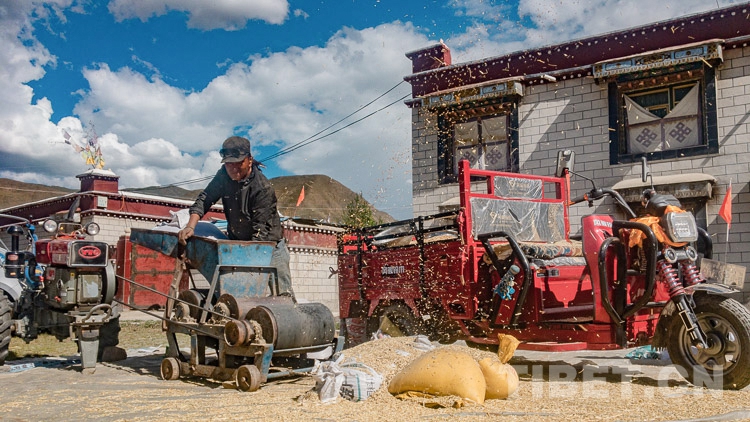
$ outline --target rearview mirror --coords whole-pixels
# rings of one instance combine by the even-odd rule
[[[561,177],[565,175],[566,171],[572,171],[574,164],[574,152],[571,150],[562,150],[558,151],[557,160],[557,164],[555,174],[557,177]]]

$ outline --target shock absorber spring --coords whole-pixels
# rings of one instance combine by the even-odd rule
[[[691,286],[699,283],[703,281],[703,278],[694,262],[689,260],[683,260],[679,262],[681,274],[682,273],[685,286]]]
[[[670,297],[673,298],[678,295],[685,293],[677,271],[672,265],[664,260],[660,260],[657,264],[657,269],[659,273],[661,280],[666,283]]]

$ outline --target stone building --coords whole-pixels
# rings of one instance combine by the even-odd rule
[[[698,221],[714,239],[714,258],[750,268],[750,22],[750,4],[744,4],[563,43],[464,63],[452,63],[449,47],[442,43],[407,53],[413,72],[404,79],[412,85],[412,98],[406,102],[412,111],[413,207],[415,216],[429,214],[458,207],[457,162],[468,158],[474,167],[547,176],[554,173],[557,151],[572,150],[576,153],[575,171],[584,177],[573,177],[572,197],[591,189],[590,178],[600,187],[615,187],[630,201],[637,202],[644,185],[640,180],[641,157],[647,157],[656,189],[672,193],[697,216]],[[571,233],[580,230],[580,216],[592,213],[619,213],[610,200],[594,210],[581,205],[571,208]],[[729,235],[730,247],[725,255],[727,224],[717,215],[731,180],[733,213]]]
[[[109,171],[94,169],[77,176],[80,181],[80,191],[74,193],[0,210],[0,214],[8,214],[27,218],[36,223],[66,212],[77,199],[82,223],[96,222],[102,230],[93,239],[106,242],[113,247],[109,257],[114,259],[118,256],[115,249],[121,237],[128,237],[132,228],[151,229],[157,225],[172,220],[172,213],[189,207],[194,202],[170,198],[135,193],[119,190],[118,176]],[[290,251],[293,288],[298,299],[323,303],[338,316],[338,284],[336,275],[330,270],[337,268],[337,251],[336,236],[339,229],[334,226],[285,219],[282,224]],[[221,206],[214,206],[204,219],[224,220],[224,215]],[[0,233],[0,240],[9,245],[9,237],[3,229]],[[36,232],[40,239],[50,235],[39,227]],[[11,220],[0,218],[0,226],[7,224]]]

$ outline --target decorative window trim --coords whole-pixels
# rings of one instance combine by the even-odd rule
[[[610,78],[615,76],[632,73],[641,72],[695,62],[721,62],[723,58],[720,40],[712,40],[707,42],[682,46],[676,49],[666,49],[653,51],[645,54],[637,55],[596,63],[593,67],[593,75],[597,80]]]
[[[518,80],[508,80],[498,83],[494,83],[490,85],[480,85],[468,87],[463,89],[440,93],[422,98],[422,107],[429,109],[471,105],[476,102],[491,101],[508,97],[521,97],[524,95],[523,84]]]
[[[608,86],[609,112],[610,164],[618,164],[633,163],[639,161],[641,157],[646,157],[650,161],[676,159],[686,157],[718,153],[718,139],[715,67],[709,63],[702,60],[692,60],[691,62],[674,66],[653,68],[638,72],[625,73],[610,79]],[[624,145],[627,143],[623,94],[641,87],[646,88],[662,83],[666,86],[681,82],[693,80],[699,82],[701,91],[700,98],[699,120],[702,133],[703,144],[697,146],[653,152],[637,153],[630,153]]]

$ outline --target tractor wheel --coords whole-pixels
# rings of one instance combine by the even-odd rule
[[[11,302],[10,301],[6,294],[0,291],[0,366],[4,365],[6,359],[8,355],[9,344],[11,340],[12,312]]]
[[[367,323],[367,338],[370,339],[380,328],[386,328],[387,323],[385,320],[389,321],[391,326],[384,330],[383,334],[395,335],[412,336],[423,333],[420,332],[421,324],[419,320],[409,308],[405,304],[399,303],[395,303],[377,310]],[[394,326],[399,332],[393,331]]]
[[[670,335],[667,348],[672,361],[689,382],[697,386],[704,386],[708,388],[739,390],[750,384],[750,312],[736,300],[716,295],[705,295],[695,296],[695,312],[700,326],[706,336],[709,347],[701,350],[691,344],[689,336],[680,317],[673,318],[669,329]]]

